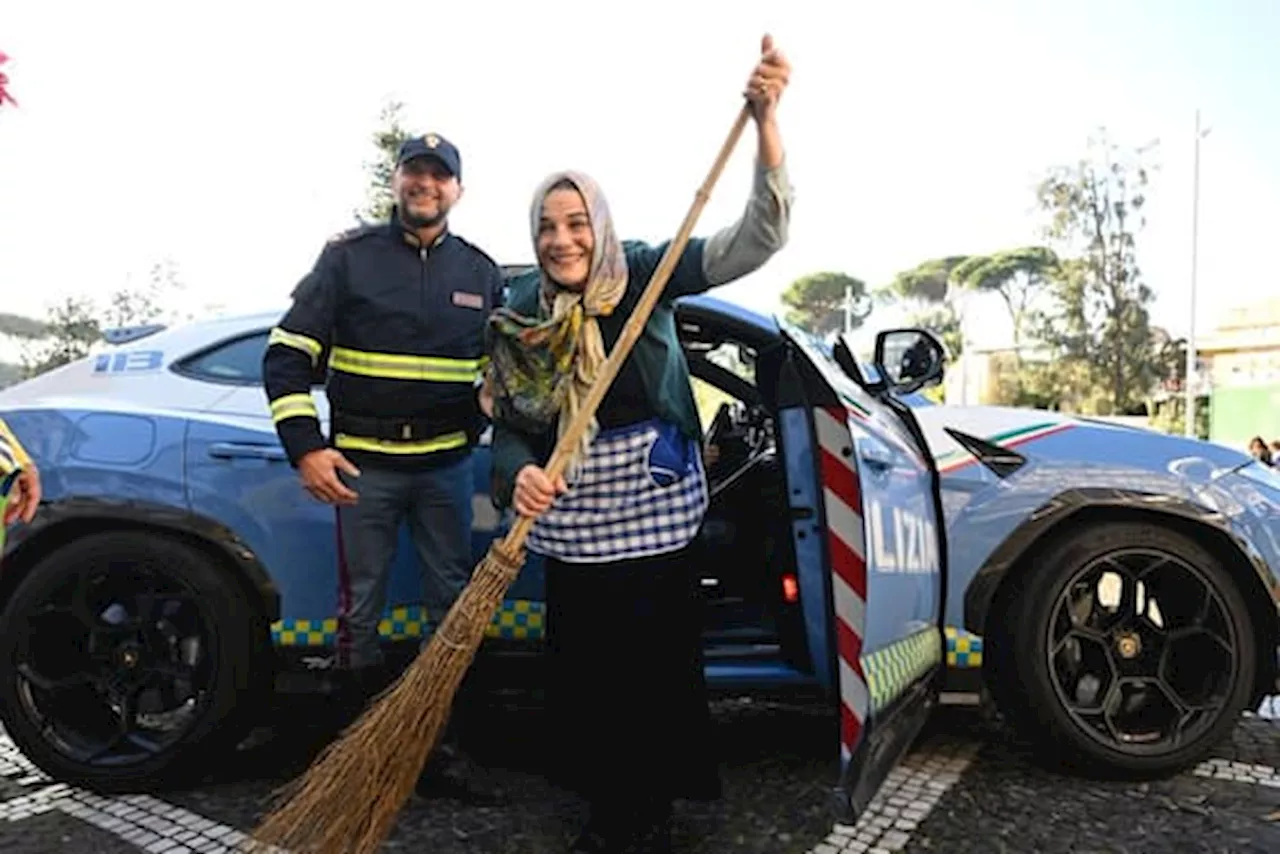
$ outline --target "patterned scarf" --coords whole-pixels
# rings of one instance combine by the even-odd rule
[[[535,254],[544,200],[556,184],[566,180],[577,188],[585,203],[594,237],[594,247],[586,286],[580,291],[562,288],[540,270],[539,305],[536,317],[524,317],[507,308],[498,309],[490,319],[491,359],[488,378],[494,398],[494,418],[529,433],[541,433],[557,418],[557,439],[561,438],[583,404],[607,356],[597,318],[610,315],[625,294],[628,278],[625,256],[604,195],[594,180],[580,172],[566,171],[549,175],[535,193],[530,211],[530,225]],[[594,417],[574,452],[565,473],[567,480],[573,481],[599,426]]]

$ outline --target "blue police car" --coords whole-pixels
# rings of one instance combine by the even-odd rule
[[[866,802],[946,690],[985,691],[1007,719],[1043,745],[1044,755],[1099,772],[1164,774],[1202,758],[1261,697],[1276,690],[1280,610],[1280,478],[1242,453],[1216,445],[1033,410],[933,405],[918,393],[944,373],[943,348],[923,329],[885,330],[870,366],[785,324],[706,295],[680,301],[679,327],[715,460],[709,471],[713,501],[695,556],[708,615],[704,638],[710,683],[726,690],[821,693],[840,720],[839,783],[855,812]],[[244,736],[272,691],[323,686],[335,644],[340,587],[333,511],[304,493],[276,438],[261,382],[261,355],[278,312],[121,333],[105,351],[0,392],[0,411],[44,472],[45,501],[34,525],[12,530],[0,567],[0,720],[24,753],[57,779],[107,791],[165,784]],[[534,672],[544,627],[541,562],[532,554],[493,620],[477,666],[506,661],[513,679]],[[406,538],[391,579],[381,632],[389,649],[411,654],[426,633],[417,569]],[[473,551],[478,562],[509,523],[489,501],[489,453],[484,441],[475,456]]]

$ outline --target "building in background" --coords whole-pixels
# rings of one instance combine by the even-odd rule
[[[1280,438],[1280,297],[1274,297],[1231,309],[1216,328],[1197,342],[1198,355],[1206,363],[1210,384],[1209,438],[1216,443],[1243,448],[1254,435],[1261,435],[1268,441]]]

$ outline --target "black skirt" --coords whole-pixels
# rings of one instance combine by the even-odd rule
[[[572,564],[550,559],[546,561],[547,706],[552,744],[549,774],[555,782],[597,802],[639,798],[713,800],[722,794],[708,705],[701,646],[702,614],[695,576],[684,550],[665,555],[603,564]]]

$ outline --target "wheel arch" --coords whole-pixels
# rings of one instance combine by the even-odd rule
[[[126,531],[148,532],[174,539],[202,552],[216,562],[240,588],[268,625],[280,618],[280,593],[266,569],[253,552],[228,528],[207,518],[177,508],[137,501],[121,502],[96,499],[72,499],[43,505],[32,525],[18,528],[8,542],[0,566],[0,609],[6,605],[19,583],[38,562],[75,538],[103,532]]]
[[[1266,570],[1251,558],[1246,547],[1215,512],[1175,497],[1111,490],[1074,490],[1055,497],[1036,511],[995,550],[990,558],[974,577],[964,595],[964,628],[984,638],[984,674],[993,691],[998,691],[1002,659],[1004,626],[999,616],[1022,592],[1021,581],[1041,551],[1072,530],[1102,522],[1130,521],[1169,527],[1193,538],[1223,563],[1246,601],[1252,623],[1263,635],[1258,647],[1257,682],[1254,688],[1254,706],[1274,691],[1280,668],[1276,653],[1280,640],[1280,613],[1264,580]]]

